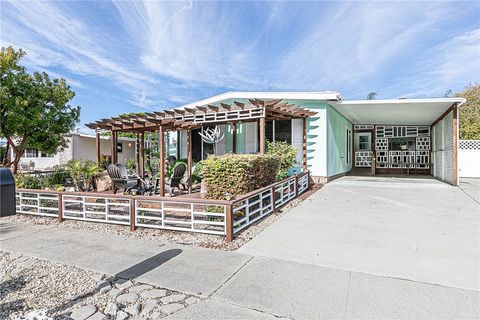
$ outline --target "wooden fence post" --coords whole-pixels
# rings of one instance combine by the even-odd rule
[[[275,198],[276,194],[275,191],[275,187],[274,185],[271,189],[272,197],[272,213],[275,213],[276,209],[276,205],[275,204],[276,200]]]
[[[230,204],[225,207],[226,209],[226,217],[225,215],[226,223],[226,241],[229,242],[233,241],[234,236],[233,233],[233,216],[232,205]]]
[[[130,231],[134,231],[136,230],[135,221],[135,200],[132,196],[132,198],[130,198]]]
[[[297,173],[295,176],[295,197],[298,197],[299,193],[299,181]]]
[[[58,222],[61,223],[63,222],[63,200],[62,193],[60,192],[58,192]]]

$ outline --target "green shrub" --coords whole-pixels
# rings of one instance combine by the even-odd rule
[[[29,189],[42,189],[43,185],[43,177],[30,174],[28,174],[19,173],[15,175],[15,180],[16,188]]]
[[[135,172],[136,166],[136,160],[133,158],[129,159],[126,159],[125,162],[125,166],[129,172],[130,173],[131,173]]]
[[[70,174],[69,173],[64,166],[56,166],[53,172],[45,176],[43,183],[43,187],[48,188],[53,188],[57,189],[59,185],[64,186],[65,186],[67,182],[70,178]]]
[[[255,190],[273,183],[279,167],[279,160],[270,155],[254,155],[230,154],[221,156],[210,156],[205,160],[202,161],[201,169],[203,181],[205,184],[206,192],[202,197],[210,199],[226,199],[229,195],[238,196]]]
[[[100,169],[104,170],[108,167],[106,166],[111,163],[111,157],[110,155],[106,155],[102,154],[100,157],[99,166]]]
[[[279,159],[279,169],[276,178],[278,180],[284,179],[288,177],[288,169],[292,167],[296,164],[296,156],[297,150],[287,142],[281,141],[271,142],[267,141],[267,147],[266,154],[271,155],[278,159]]]

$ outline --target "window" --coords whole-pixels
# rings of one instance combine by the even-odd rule
[[[346,140],[345,147],[346,147],[345,154],[345,160],[347,165],[350,165],[352,161],[352,134],[351,129],[347,128],[345,128],[345,142]]]
[[[38,153],[39,153],[37,149],[33,149],[29,148],[27,149],[26,149],[25,153],[25,157],[28,158],[36,158],[38,157]]]
[[[54,154],[50,154],[42,152],[41,151],[41,156],[42,158],[49,157],[54,157]]]

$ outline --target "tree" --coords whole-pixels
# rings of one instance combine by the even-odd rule
[[[369,100],[375,100],[375,99],[377,95],[377,93],[375,92],[371,92],[367,94],[366,99]]]
[[[74,129],[79,120],[80,112],[80,106],[74,107],[68,105],[75,95],[64,79],[51,79],[45,72],[28,74],[25,68],[18,63],[26,55],[22,49],[16,51],[11,46],[7,48],[1,48],[0,57],[0,138],[7,139],[7,149],[12,148],[14,155],[13,159],[4,159],[3,166],[13,166],[13,173],[17,172],[19,160],[27,148],[35,148],[46,153],[55,153],[58,149],[66,146],[67,142],[65,135]]]
[[[471,140],[480,140],[480,85],[478,84],[467,86],[464,91],[455,94],[455,97],[461,97],[466,99],[465,103],[459,107],[460,112],[459,115],[460,129],[459,127],[460,135],[460,139]]]

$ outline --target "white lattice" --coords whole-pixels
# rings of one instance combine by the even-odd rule
[[[354,125],[354,129],[357,130],[370,130],[374,128],[374,125]]]
[[[376,139],[375,146],[376,150],[388,150],[388,139],[384,138],[380,138],[382,139]]]
[[[390,138],[405,137],[430,136],[430,126],[376,126],[376,138]]]
[[[389,167],[392,168],[399,168],[401,167],[402,159],[402,151],[389,151]]]
[[[371,167],[372,165],[373,152],[371,151],[356,151],[355,154],[355,166],[358,167]]]
[[[376,167],[379,168],[388,168],[388,151],[377,151],[376,154]]]
[[[480,150],[480,140],[459,140],[459,149],[464,150]]]
[[[419,168],[423,169],[427,169],[431,166],[429,165],[430,159],[430,152],[428,151],[416,151],[416,167]]]
[[[417,137],[416,140],[416,149],[419,150],[430,150],[430,138],[428,137]]]

